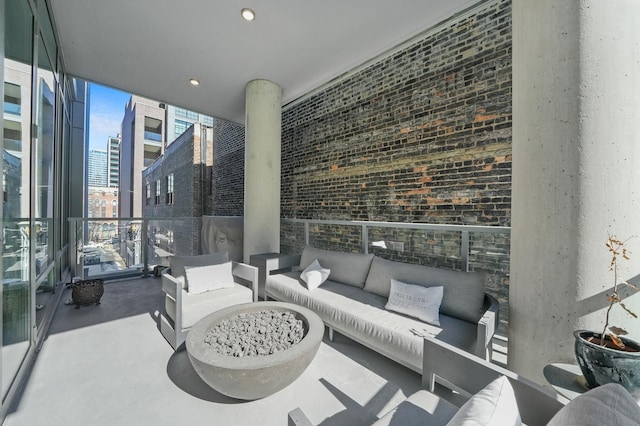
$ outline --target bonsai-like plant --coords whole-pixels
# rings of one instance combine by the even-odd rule
[[[628,331],[616,326],[609,326],[610,318],[610,313],[614,305],[618,305],[625,311],[634,318],[639,317],[625,305],[618,291],[620,286],[626,286],[640,292],[640,288],[625,281],[618,281],[619,265],[619,260],[630,260],[629,253],[625,245],[628,240],[623,241],[619,240],[613,235],[609,235],[606,246],[611,255],[611,260],[609,270],[613,271],[614,278],[613,291],[607,298],[609,305],[606,312],[604,327],[600,337],[600,346],[606,346],[606,337],[608,336],[615,347],[619,349],[625,349],[625,344],[619,336],[627,335]]]

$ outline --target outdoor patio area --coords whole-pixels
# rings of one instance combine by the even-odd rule
[[[314,360],[301,377],[284,390],[260,400],[245,402],[226,397],[209,388],[195,373],[184,349],[174,353],[158,329],[158,313],[164,309],[164,295],[159,277],[106,282],[101,305],[83,306],[80,310],[63,303],[70,297],[70,290],[65,289],[47,337],[38,356],[26,386],[5,420],[4,425],[251,425],[286,425],[288,411],[300,406],[314,424],[331,425],[368,425],[421,387],[421,377],[416,373],[336,333],[334,342],[329,342],[326,336]]]

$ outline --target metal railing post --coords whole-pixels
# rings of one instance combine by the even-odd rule
[[[461,241],[460,245],[461,255],[461,262],[462,262],[461,266],[463,271],[469,272],[470,268],[469,260],[470,240],[470,235],[469,231],[461,231]]]
[[[363,254],[368,254],[368,228],[366,224],[362,224],[361,230],[362,250]]]
[[[305,245],[309,245],[309,228],[310,222],[306,221],[305,220],[304,225],[305,241]]]
[[[143,258],[143,276],[146,277],[149,275],[149,265],[147,251],[149,242],[148,239],[148,219],[142,219],[141,248],[141,255]]]

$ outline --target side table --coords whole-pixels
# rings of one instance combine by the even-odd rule
[[[568,402],[589,390],[586,383],[579,366],[575,364],[557,363],[553,363],[544,367],[543,372],[545,378],[557,393]]]
[[[262,300],[267,300],[265,284],[267,276],[271,274],[271,272],[299,265],[300,255],[286,255],[278,253],[262,253],[260,254],[255,254],[250,256],[250,265],[254,266],[258,268],[258,297]]]

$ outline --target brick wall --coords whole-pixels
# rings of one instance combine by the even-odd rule
[[[211,191],[212,205],[209,214],[221,216],[244,216],[244,134],[245,130],[243,125],[223,120],[216,120],[215,134],[214,165],[211,171],[212,177],[212,187]]]
[[[471,15],[447,23],[416,42],[286,109],[283,114],[282,195],[282,217],[462,224],[509,225],[511,172],[511,15],[510,0],[490,2]]]
[[[282,217],[287,218],[510,226],[512,109],[511,0],[492,0],[469,12],[440,25],[398,51],[360,70],[285,108],[282,119]],[[390,259],[460,270],[459,235],[451,232],[422,232],[381,228],[369,233],[369,251]],[[505,234],[471,236],[471,268],[490,272],[489,291],[501,301],[501,315],[507,317],[509,238]],[[346,226],[311,226],[310,243],[318,247],[346,251],[361,251],[360,228]],[[304,243],[304,232],[301,224],[284,224],[281,229],[281,251],[298,253]],[[387,249],[372,246],[373,241],[385,241]]]

